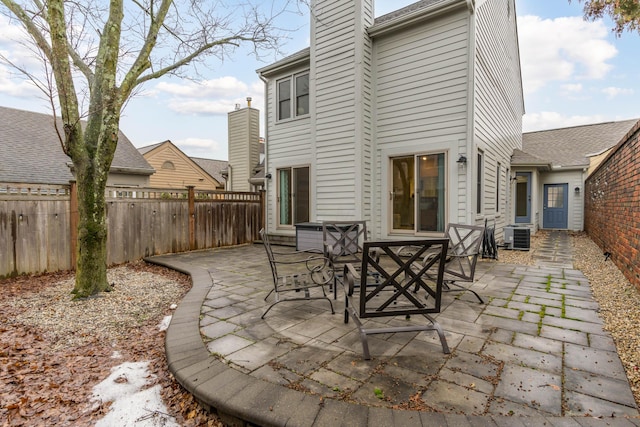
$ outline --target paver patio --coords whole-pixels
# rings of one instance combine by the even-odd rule
[[[458,425],[510,421],[533,425],[542,420],[552,425],[601,418],[616,425],[640,425],[639,413],[610,333],[604,330],[586,277],[571,267],[570,250],[560,237],[550,236],[537,266],[510,265],[487,259],[478,263],[474,288],[488,303],[482,306],[471,293],[443,293],[442,312],[435,316],[446,334],[451,354],[443,354],[436,332],[381,334],[369,338],[372,360],[363,360],[359,335],[353,323],[343,324],[343,292],[338,292],[335,316],[330,313],[326,301],[284,302],[275,306],[264,319],[260,318],[267,305],[263,300],[272,287],[270,270],[261,244],[157,257],[151,260],[192,274],[194,288],[179,306],[167,335],[167,353],[170,369],[188,390],[233,422],[244,420],[257,425],[335,425],[336,419],[347,425],[367,425],[391,416],[394,425]],[[421,315],[409,318],[367,319],[367,326],[375,322],[401,326],[409,322],[425,322]]]

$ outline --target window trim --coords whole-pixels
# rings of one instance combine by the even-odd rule
[[[484,153],[482,150],[478,150],[477,154],[476,171],[476,215],[482,215],[484,211],[484,160]]]
[[[496,191],[496,202],[495,213],[498,214],[501,212],[500,205],[501,200],[500,193],[501,193],[502,167],[501,162],[497,162],[496,173],[496,181],[495,185]]]
[[[449,203],[450,197],[449,190],[449,178],[451,165],[449,165],[449,153],[448,149],[441,149],[430,151],[415,151],[403,154],[399,153],[387,156],[389,174],[387,180],[387,185],[390,191],[391,196],[389,199],[387,207],[388,216],[388,235],[426,236],[441,235],[449,220]],[[413,210],[414,222],[412,230],[394,228],[394,223],[393,216],[394,212],[393,201],[393,160],[405,157],[413,157],[413,165],[414,183],[417,183],[420,177],[419,163],[422,156],[442,155],[443,175],[443,206],[442,217],[443,229],[439,231],[423,231],[419,230],[420,221],[418,219],[420,212],[420,208],[419,204],[415,202],[415,193],[418,188],[414,188],[414,198]]]
[[[298,113],[298,102],[300,97],[306,95],[310,101],[311,93],[309,85],[310,74],[309,69],[301,72],[291,74],[276,80],[275,96],[276,114],[276,122],[278,123],[285,122],[301,118],[308,117],[310,113],[310,102],[307,103],[306,111],[302,113]],[[281,84],[287,82],[288,82],[289,88],[289,98],[286,99],[289,101],[289,114],[287,117],[281,118],[281,107],[280,90]],[[297,87],[298,79],[305,76],[307,77],[307,85],[308,91],[298,96]]]
[[[300,221],[296,222],[296,206],[297,202],[296,198],[297,188],[297,184],[295,180],[295,170],[300,169],[307,169],[307,175],[309,179],[307,191],[309,197],[307,209],[308,217],[306,222],[310,221],[311,213],[311,168],[309,164],[302,164],[300,165],[276,167],[276,228],[281,229],[293,229],[296,223],[302,222]],[[281,174],[280,172],[288,169],[290,178],[290,192],[289,197],[291,210],[290,215],[291,224],[285,224],[281,223],[281,211],[282,207],[281,200]]]

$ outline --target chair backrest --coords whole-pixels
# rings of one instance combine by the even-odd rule
[[[445,268],[445,273],[454,276],[459,280],[464,281],[473,281],[478,257],[481,251],[480,247],[484,236],[485,227],[459,224],[448,224],[444,235],[449,239],[448,259]]]
[[[271,270],[274,283],[274,286],[277,286],[278,275],[277,270],[277,266],[275,260],[273,251],[270,244],[268,236],[264,228],[259,231],[259,233],[268,258]]]
[[[329,258],[335,263],[358,263],[362,260],[363,244],[367,239],[367,234],[366,221],[323,221],[322,225],[323,233],[323,244],[325,256]]]
[[[363,246],[363,254],[360,272],[360,280],[359,317],[374,317],[419,314],[436,313],[440,311],[441,297],[444,274],[444,267],[449,241],[445,237],[412,241],[387,241],[365,242]],[[399,255],[400,249],[410,245],[413,250],[406,256]],[[423,296],[416,294],[414,290],[423,290],[433,297],[427,300]],[[380,254],[374,257],[370,254]]]

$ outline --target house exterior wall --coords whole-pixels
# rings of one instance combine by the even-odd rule
[[[310,104],[311,111],[309,115],[284,121],[278,121],[276,99],[277,83],[280,79],[309,71],[309,65],[286,69],[270,77],[265,86],[266,112],[266,133],[265,174],[271,174],[272,178],[267,182],[266,221],[267,229],[280,232],[278,233],[293,235],[295,229],[278,227],[277,208],[278,196],[277,192],[278,178],[276,173],[277,169],[284,167],[297,167],[310,166],[311,190],[315,187],[314,173],[315,169],[315,147],[312,134],[311,119],[313,112],[313,100],[314,96],[313,83],[311,83],[310,94],[311,99]],[[311,192],[311,218],[315,218],[315,193]]]
[[[508,201],[510,182],[506,173],[513,150],[522,148],[522,117],[524,113],[524,104],[520,75],[520,64],[517,40],[515,4],[513,0],[491,0],[477,3],[474,66],[474,146],[471,151],[475,156],[481,149],[484,156],[484,183],[482,192],[460,193],[463,199],[471,201],[481,196],[482,213],[471,216],[467,221],[483,224],[485,219],[495,220],[497,236],[501,236],[503,227],[513,221],[513,216],[508,214],[509,210]],[[476,212],[475,204],[466,212]]]
[[[228,168],[230,184],[228,190],[233,191],[252,191],[252,186],[248,180],[254,175],[253,170],[258,165],[260,156],[259,147],[259,111],[253,108],[247,107],[228,113],[228,124],[229,164]]]
[[[315,199],[317,220],[327,219],[346,220],[357,218],[366,218],[367,206],[364,189],[371,189],[370,174],[371,129],[371,41],[365,29],[373,24],[373,2],[369,0],[358,0],[346,2],[342,0],[316,0],[311,27],[311,77],[313,90],[312,111],[315,146]]]
[[[171,144],[166,143],[144,154],[145,160],[157,171],[149,178],[149,187],[154,188],[178,188],[182,189],[188,186],[193,186],[198,189],[203,190],[216,190],[220,185],[216,180],[206,173],[188,157]],[[173,169],[167,169],[165,162],[171,162]]]
[[[375,120],[376,152],[378,161],[376,169],[379,173],[376,178],[376,214],[372,217],[381,219],[374,226],[377,234],[387,238],[391,233],[391,221],[388,196],[393,190],[390,183],[391,169],[390,158],[399,156],[442,152],[446,153],[447,183],[447,216],[451,222],[457,222],[463,209],[459,208],[459,202],[466,203],[459,195],[465,191],[464,171],[456,164],[459,152],[464,152],[468,140],[470,63],[468,57],[470,47],[469,34],[470,19],[468,9],[462,7],[454,12],[439,17],[430,25],[425,24],[374,38]]]
[[[585,186],[585,230],[596,244],[603,250],[611,253],[611,259],[630,282],[640,289],[640,150],[640,125],[636,124],[596,170],[587,178]]]
[[[129,174],[115,173],[111,172],[108,176],[107,181],[107,186],[118,186],[137,187],[148,188],[150,185],[150,176],[148,175]]]
[[[573,169],[575,170],[558,171],[541,173],[539,183],[535,191],[540,197],[536,197],[536,209],[539,213],[537,226],[541,229],[544,229],[544,184],[567,184],[568,198],[568,210],[567,229],[577,231],[582,231],[584,223],[584,199],[583,182],[586,172],[582,169]],[[579,193],[575,191],[576,187],[580,189]]]
[[[523,106],[513,0],[478,0],[478,10],[472,10],[474,2],[462,1],[436,2],[396,20],[388,17],[373,24],[372,1],[315,0],[312,4],[311,49],[259,70],[266,84],[266,173],[273,176],[267,183],[267,226],[271,234],[294,236],[295,226],[279,224],[278,182],[276,172],[280,168],[308,166],[310,174],[310,221],[367,219],[371,238],[389,238],[433,233],[394,227],[390,199],[392,192],[392,158],[416,155],[416,165],[421,154],[444,154],[446,190],[444,215],[437,211],[438,222],[483,223],[485,218],[496,218],[504,223],[510,194],[508,175],[513,148],[520,148]],[[278,80],[309,70],[309,115],[278,121]],[[485,154],[482,181],[486,200],[480,215],[476,215],[476,158],[479,149]],[[467,164],[456,163],[461,154],[467,157]],[[439,210],[442,196],[437,195]]]

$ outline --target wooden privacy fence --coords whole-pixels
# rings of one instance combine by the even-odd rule
[[[109,265],[137,260],[147,256],[250,243],[258,238],[258,233],[263,224],[264,200],[263,193],[212,191],[197,191],[192,187],[183,190],[169,189],[111,188],[107,189],[107,206],[108,236],[107,249]],[[0,185],[0,278],[24,274],[50,272],[73,269],[75,265],[77,202],[75,198],[75,183],[67,186],[20,185]]]

